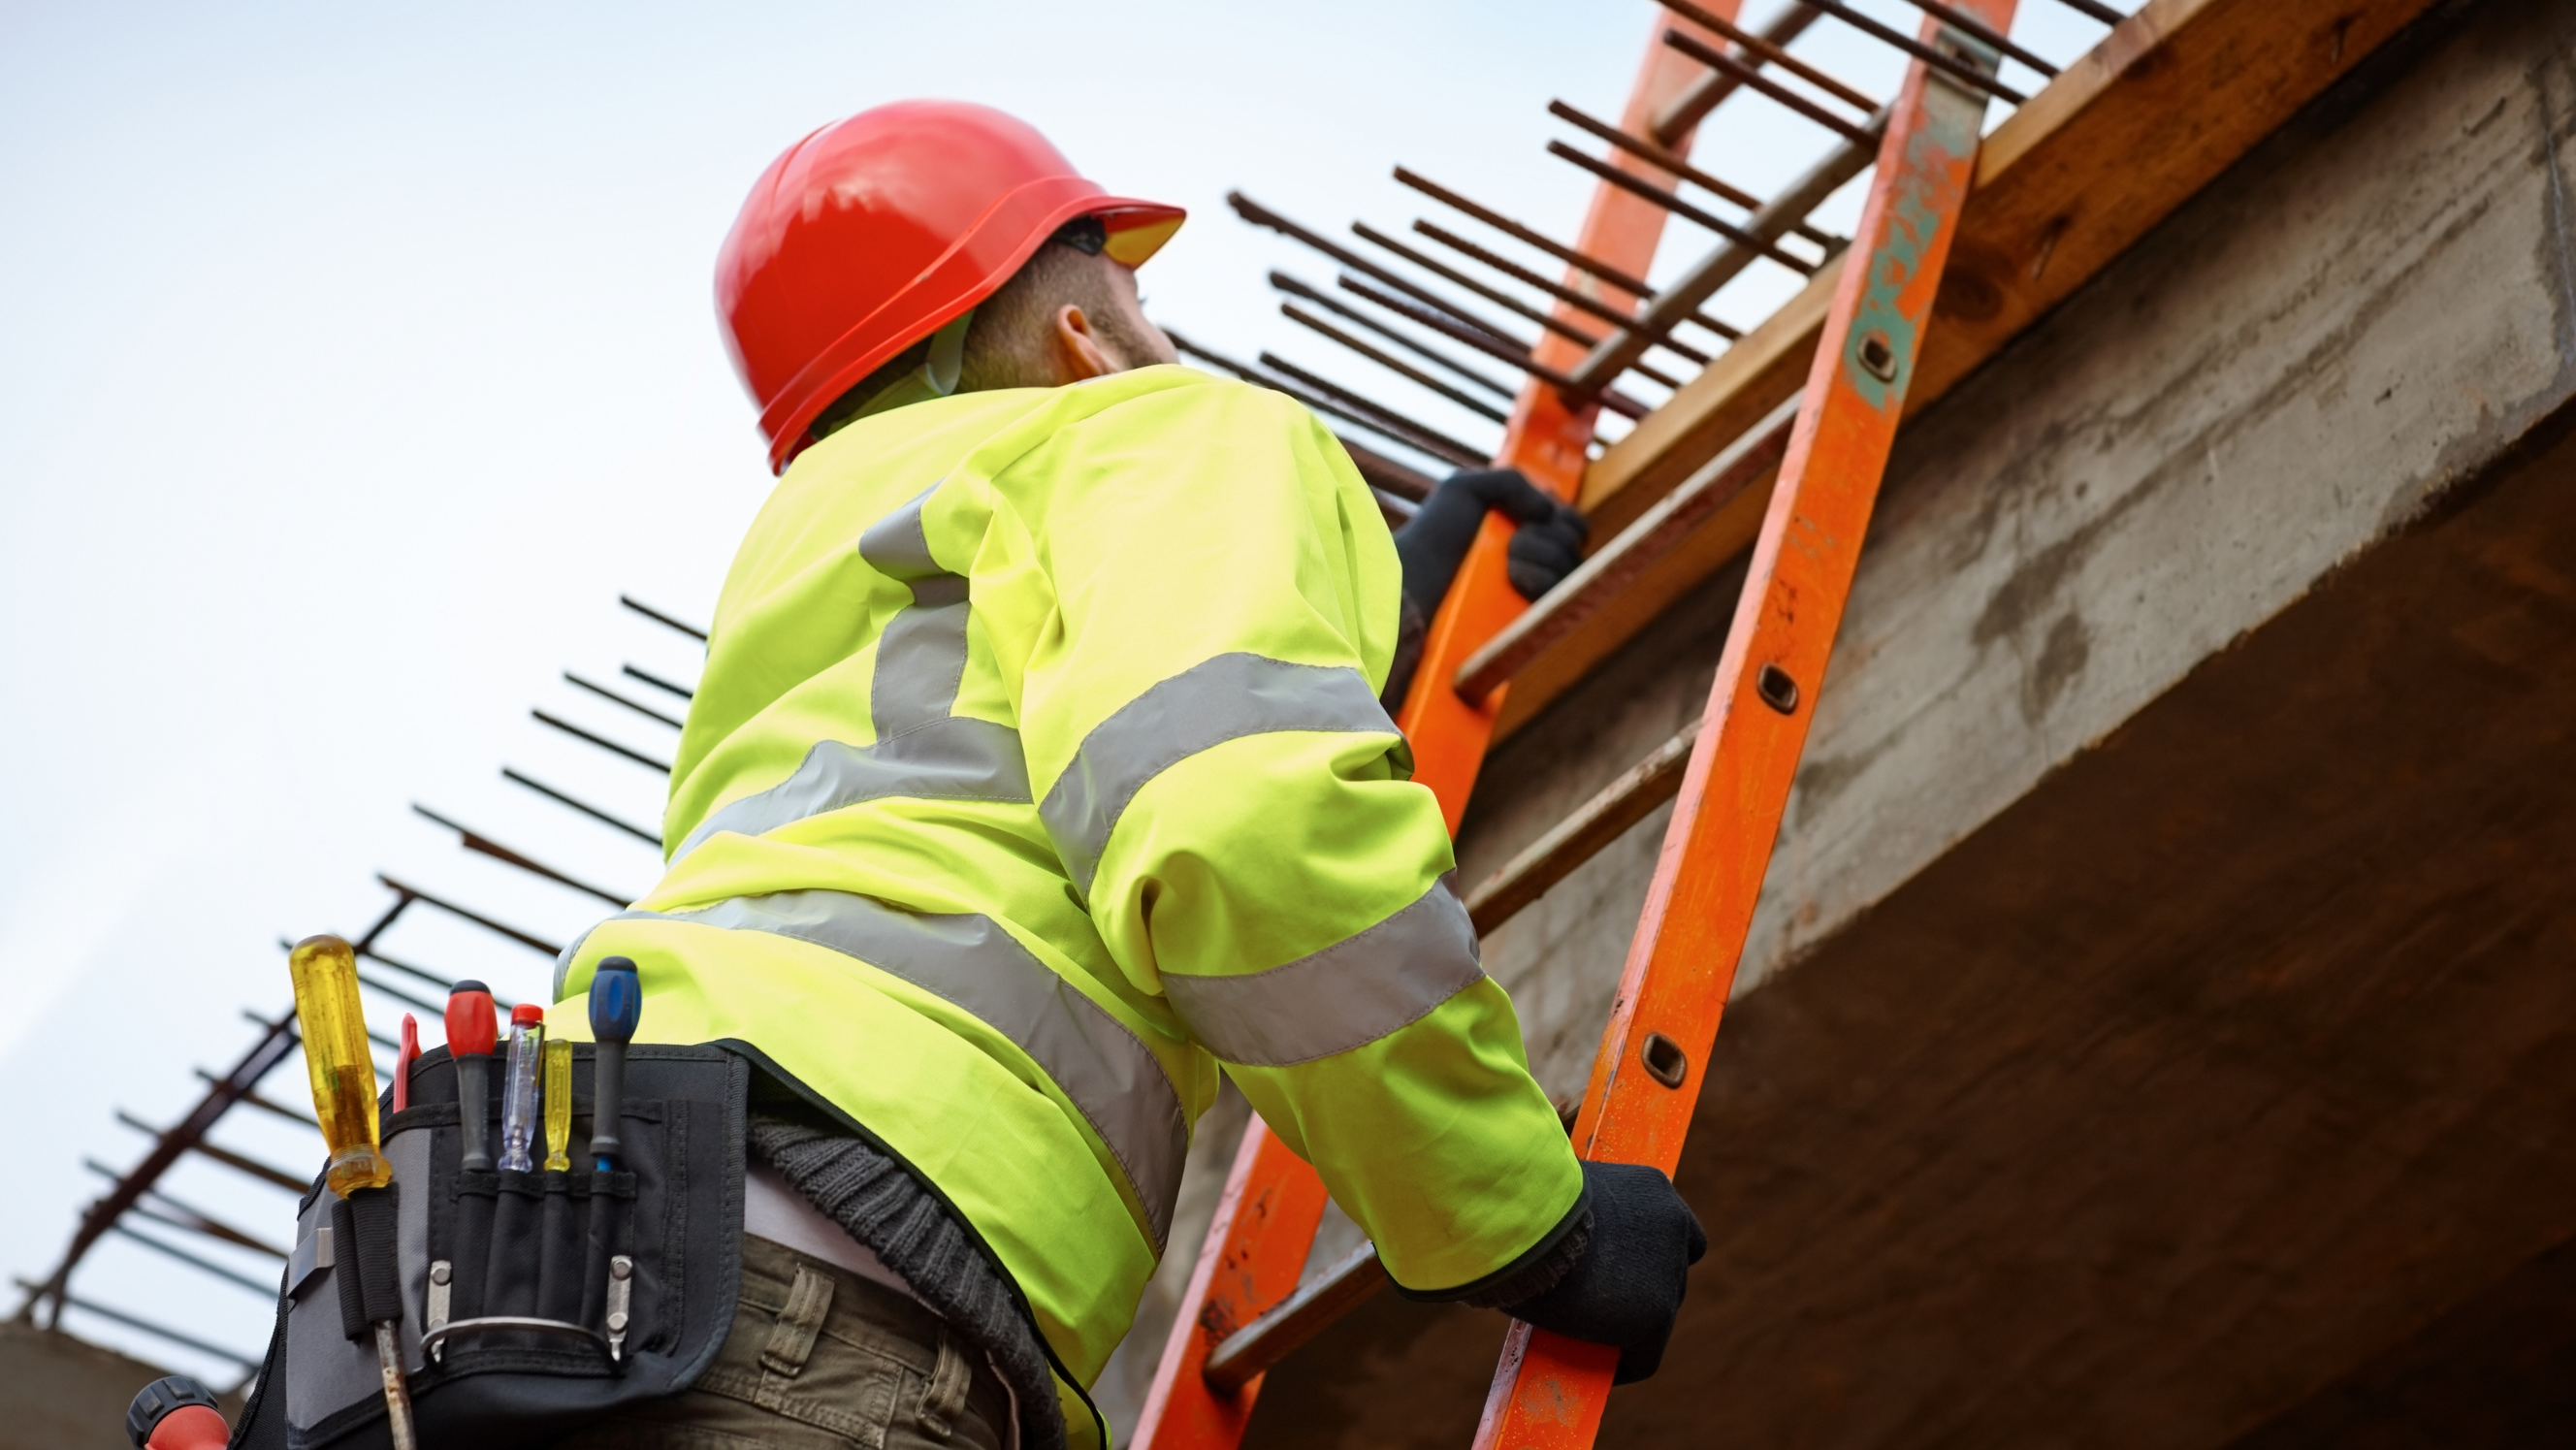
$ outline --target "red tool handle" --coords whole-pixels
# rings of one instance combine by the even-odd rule
[[[392,1111],[400,1113],[409,1107],[411,1070],[420,1053],[417,1021],[413,1014],[406,1012],[402,1017],[399,1035],[399,1048],[392,1084]]]
[[[146,1443],[146,1450],[224,1450],[230,1439],[230,1429],[217,1411],[201,1405],[185,1405],[164,1416]]]

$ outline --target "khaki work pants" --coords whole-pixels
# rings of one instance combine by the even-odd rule
[[[982,1356],[953,1335],[929,1309],[891,1289],[762,1238],[745,1236],[742,1292],[734,1321],[716,1361],[682,1394],[631,1409],[558,1442],[562,1450],[911,1450],[999,1450],[1008,1440],[1009,1395]]]

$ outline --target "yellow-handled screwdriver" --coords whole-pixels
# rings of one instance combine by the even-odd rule
[[[316,935],[295,944],[289,962],[315,1111],[329,1153],[325,1184],[343,1200],[334,1231],[335,1273],[355,1275],[362,1289],[357,1297],[373,1330],[388,1411],[388,1427],[395,1450],[416,1450],[417,1445],[398,1336],[402,1308],[394,1265],[373,1263],[368,1243],[374,1232],[352,1231],[363,1214],[370,1229],[391,1229],[393,1168],[380,1149],[375,1069],[367,1038],[352,948],[337,936]],[[352,1326],[352,1339],[365,1332]]]
[[[570,1041],[548,1040],[543,1045],[542,1089],[545,1138],[548,1151],[541,1168],[549,1172],[566,1172],[571,1166],[568,1154],[572,1116],[572,1097],[573,1045]]]
[[[325,1180],[332,1191],[344,1197],[359,1188],[380,1188],[392,1180],[391,1164],[380,1151],[376,1073],[367,1037],[352,950],[340,937],[321,935],[299,941],[291,951],[290,966],[301,1036],[317,1117],[330,1156]]]

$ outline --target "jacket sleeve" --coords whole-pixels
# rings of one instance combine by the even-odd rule
[[[1510,999],[1481,969],[1466,912],[1443,879],[1454,863],[1436,798],[1410,780],[1402,740],[1377,698],[1394,649],[1400,584],[1392,541],[1337,439],[1284,397],[1239,385],[1208,383],[1144,395],[1059,431],[1006,482],[1058,612],[1020,668],[1021,730],[1046,829],[1120,971],[1141,990],[1162,994],[1194,1037],[1225,1065],[1272,1129],[1318,1168],[1336,1200],[1371,1234],[1397,1283],[1432,1292],[1484,1279],[1538,1244],[1578,1203],[1582,1177],[1554,1111],[1530,1074]]]

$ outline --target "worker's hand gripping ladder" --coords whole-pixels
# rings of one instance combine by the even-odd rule
[[[1982,36],[1930,19],[1897,100],[1881,112],[1876,170],[1797,415],[1573,1137],[1582,1157],[1674,1169],[1740,956],[1973,169],[1989,89],[1961,84],[1960,72],[1989,78],[2001,58]],[[1258,1394],[1262,1369],[1372,1291],[1383,1275],[1345,1271],[1290,1304],[1328,1197],[1317,1175],[1255,1120],[1245,1135],[1137,1429],[1138,1450],[1209,1450],[1239,1443]],[[1454,832],[1502,708],[1501,685],[1472,700],[1456,688],[1471,661],[1523,608],[1504,575],[1509,524],[1489,518],[1437,619],[1400,722]],[[1513,1325],[1475,1444],[1500,1450],[1589,1446],[1599,1426],[1618,1352]],[[1564,498],[1575,498],[1598,405],[1575,402],[1536,374],[1521,390],[1498,459]],[[1605,184],[1596,193],[1578,246],[1593,259],[1640,276],[1650,267],[1664,215],[1626,188]],[[1640,136],[1696,75],[1662,44],[1652,46],[1621,129]],[[1953,0],[1949,13],[1994,35],[2008,32],[2016,0]],[[1581,379],[1603,370],[1559,338],[1544,339],[1537,361]],[[1648,338],[1642,328],[1599,349],[1632,360]],[[1682,283],[1659,303],[1687,312],[1697,301]],[[1703,9],[1732,22],[1735,0],[1717,0]]]

